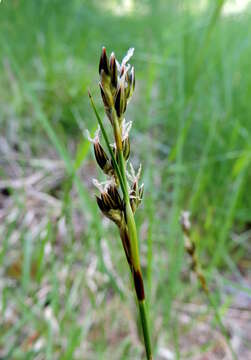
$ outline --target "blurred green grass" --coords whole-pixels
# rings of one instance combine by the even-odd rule
[[[89,146],[83,135],[85,129],[95,130],[96,122],[88,102],[87,91],[89,87],[98,99],[97,68],[101,45],[121,58],[129,47],[135,46],[136,92],[129,109],[129,118],[133,120],[132,149],[135,164],[142,162],[146,190],[144,204],[138,215],[144,271],[149,299],[156,354],[160,346],[171,348],[177,358],[193,358],[196,354],[214,348],[216,340],[212,337],[204,348],[195,339],[191,354],[184,340],[193,332],[195,319],[183,326],[176,307],[189,302],[204,303],[195,283],[190,284],[188,260],[183,255],[183,244],[179,224],[180,210],[187,209],[192,212],[193,226],[192,236],[198,244],[200,258],[215,289],[220,310],[226,311],[231,301],[225,283],[236,289],[239,284],[245,294],[251,294],[245,279],[250,262],[248,246],[251,208],[250,186],[251,134],[250,115],[251,75],[249,70],[251,51],[247,31],[251,25],[250,9],[232,16],[222,16],[223,1],[212,1],[200,11],[196,1],[132,1],[133,11],[118,15],[115,10],[122,8],[122,1],[48,1],[34,1],[14,0],[0,3],[0,50],[2,70],[0,76],[0,143],[0,186],[6,180],[11,196],[2,196],[0,260],[1,264],[1,306],[0,355],[7,359],[32,359],[36,358],[57,359],[85,358],[90,359],[140,359],[141,344],[133,339],[135,310],[128,290],[127,267],[115,229],[104,225],[95,203],[90,179],[96,175]],[[12,181],[37,175],[42,176],[29,187],[20,180],[18,186]],[[52,160],[45,166],[41,159]]]

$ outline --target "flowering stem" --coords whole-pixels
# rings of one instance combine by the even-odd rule
[[[91,104],[97,119],[108,150],[111,158],[106,153],[99,141],[98,130],[93,141],[94,147],[94,152],[98,165],[111,180],[103,187],[95,181],[96,184],[101,193],[100,197],[96,197],[97,203],[103,214],[118,226],[126,257],[133,277],[134,285],[138,303],[140,317],[143,333],[147,360],[152,360],[152,356],[149,325],[145,301],[144,286],[140,263],[137,232],[134,214],[142,199],[143,193],[143,184],[139,187],[138,183],[140,172],[140,168],[136,177],[133,167],[132,168],[132,184],[130,187],[127,180],[126,163],[130,154],[130,144],[128,135],[131,126],[131,122],[126,123],[124,116],[128,102],[132,95],[135,87],[135,75],[133,66],[130,70],[128,62],[133,53],[134,49],[129,49],[121,64],[119,64],[113,52],[108,60],[105,48],[103,46],[99,66],[100,81],[99,85],[106,114],[112,125],[115,145],[110,145],[107,134],[90,93],[89,94]],[[119,190],[121,190],[124,197],[122,197]]]

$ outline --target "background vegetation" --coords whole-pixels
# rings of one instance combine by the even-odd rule
[[[121,58],[130,46],[135,47],[136,91],[127,116],[134,121],[131,146],[134,164],[142,162],[145,191],[143,205],[137,215],[144,275],[147,286],[147,295],[151,308],[151,325],[156,359],[231,359],[226,343],[215,322],[213,314],[190,271],[189,260],[183,250],[183,239],[179,223],[180,211],[186,209],[192,213],[192,236],[197,244],[199,257],[239,359],[247,359],[250,354],[248,343],[251,289],[248,283],[250,279],[251,173],[251,75],[250,68],[251,50],[249,32],[251,25],[250,6],[240,13],[227,13],[231,1],[196,1],[134,0],[129,1],[53,0],[4,0],[0,5],[0,301],[0,359],[141,359],[143,349],[135,322],[137,312],[132,298],[125,257],[115,228],[102,219],[94,200],[95,191],[91,183],[93,177],[99,178],[89,144],[84,135],[85,128],[95,131],[97,124],[88,102],[87,89],[91,89],[102,109],[99,97],[97,68],[102,44]]]

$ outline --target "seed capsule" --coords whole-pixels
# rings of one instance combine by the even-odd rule
[[[121,86],[118,90],[115,101],[115,109],[118,117],[122,116],[121,115]]]
[[[125,91],[123,86],[121,85],[118,90],[116,97],[114,106],[118,117],[120,118],[125,111],[126,110],[126,106]]]
[[[94,145],[94,152],[96,160],[98,164],[102,170],[104,169],[106,165],[109,160],[107,155],[104,150],[100,144],[101,143],[95,142]]]
[[[111,83],[115,90],[117,87],[117,68],[116,61],[114,53],[112,53],[110,57],[110,65],[111,79]]]
[[[106,48],[104,47],[103,46],[101,55],[100,59],[99,68],[99,73],[101,76],[101,71],[104,70],[105,74],[108,75],[109,75],[109,66],[107,57],[106,52]]]
[[[94,152],[96,160],[98,164],[105,174],[110,175],[114,173],[114,170],[112,165],[106,153],[100,144],[101,143],[95,142],[93,146],[94,146]]]

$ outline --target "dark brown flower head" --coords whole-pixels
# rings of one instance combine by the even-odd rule
[[[100,200],[102,201],[104,206],[103,206],[106,211],[108,211],[112,209],[115,210],[120,209],[118,210],[123,210],[124,208],[123,202],[120,195],[116,184],[113,180],[100,184],[97,180],[93,180],[93,184],[98,188],[101,194],[100,196]]]
[[[99,73],[101,76],[102,69],[106,75],[109,75],[109,67],[108,60],[106,52],[106,48],[104,47],[103,46],[102,51],[99,64]]]
[[[104,191],[106,192],[101,193],[101,198],[103,202],[109,209],[109,210],[112,209],[116,209],[117,207],[117,205],[113,198],[112,198],[108,192],[109,191]]]
[[[94,138],[91,138],[91,137],[88,131],[87,132],[87,136],[90,142],[93,144],[94,152],[95,157],[98,164],[105,174],[109,175],[110,176],[114,175],[114,169],[112,165],[111,161],[103,148],[100,142],[99,135],[100,130],[99,127],[95,133]]]
[[[114,185],[112,185],[108,187],[107,192],[113,201],[115,205],[113,208],[122,210],[124,209],[123,202],[118,191],[116,186]]]
[[[99,207],[103,214],[111,220],[113,221],[120,227],[122,223],[123,217],[124,205],[117,188],[115,183],[105,183],[105,185],[103,185],[94,180],[93,182],[95,186],[99,189],[101,193],[100,197],[96,197],[97,203]]]

